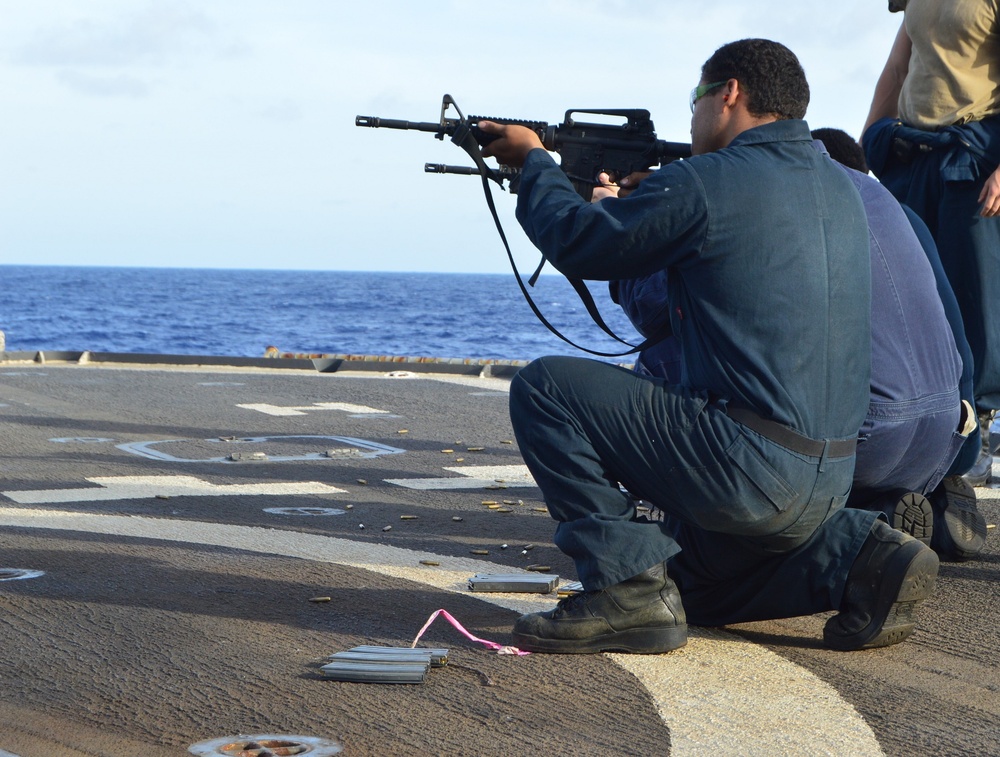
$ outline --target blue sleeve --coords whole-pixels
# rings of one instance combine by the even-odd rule
[[[708,223],[704,191],[693,169],[685,165],[689,161],[676,161],[654,172],[626,199],[609,198],[596,203],[588,203],[577,194],[565,174],[544,150],[537,149],[529,153],[522,170],[517,203],[517,218],[529,238],[555,268],[568,277],[604,281],[642,277],[697,255],[705,237]]]

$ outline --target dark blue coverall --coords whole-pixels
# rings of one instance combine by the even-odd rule
[[[708,625],[809,614],[839,608],[847,575],[877,516],[869,511],[844,509],[854,470],[854,442],[868,406],[870,359],[868,230],[860,197],[844,173],[814,150],[806,122],[788,119],[744,131],[725,149],[670,164],[651,174],[630,197],[586,204],[548,154],[536,149],[526,157],[518,196],[517,217],[531,240],[555,268],[570,277],[609,281],[670,269],[670,322],[681,341],[685,371],[680,385],[643,377],[618,367],[587,359],[551,357],[536,360],[517,374],[511,384],[511,418],[520,449],[556,522],[555,544],[575,561],[579,578],[588,591],[617,584],[669,558],[668,571],[680,589],[689,622]],[[636,522],[633,501],[621,488],[661,508],[668,517],[663,523]]]
[[[926,254],[938,285],[938,293],[943,305],[962,364],[962,371],[959,383],[961,398],[976,408],[974,385],[974,359],[966,334],[960,307],[951,285],[944,270],[936,244],[925,223],[913,210],[904,204],[903,209]],[[960,449],[946,475],[962,475],[969,471],[976,462],[981,448],[980,429],[974,429]]]
[[[859,191],[869,224],[872,298],[872,366],[869,408],[860,432],[851,502],[863,506],[887,491],[903,490],[929,494],[948,472],[966,438],[960,435],[960,376],[967,378],[967,400],[971,403],[971,369],[964,373],[955,338],[965,339],[956,304],[950,312],[942,303],[941,290],[954,299],[931,240],[926,251],[908,215],[891,194],[874,179],[840,165]],[[658,333],[666,316],[667,274],[663,271],[646,278],[612,282],[610,292],[642,334]],[[680,348],[675,337],[670,337],[642,352],[636,368],[676,383],[680,378]],[[970,468],[979,452],[978,430],[964,470]]]

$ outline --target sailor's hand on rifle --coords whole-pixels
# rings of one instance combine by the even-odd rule
[[[591,202],[595,202],[608,197],[624,198],[633,192],[644,179],[650,175],[649,171],[635,172],[621,179],[617,184],[613,183],[608,173],[602,172],[598,175],[599,184],[594,187]]]
[[[535,132],[524,126],[509,124],[501,124],[489,121],[480,121],[477,126],[485,133],[495,135],[499,137],[483,147],[482,153],[484,157],[495,157],[501,164],[514,167],[521,167],[527,155],[531,150],[539,148],[544,149],[543,144]]]
[[[593,187],[591,200],[592,204],[608,197],[619,197],[620,189],[619,185],[612,183],[610,175],[602,171],[598,176],[598,184]]]
[[[618,197],[623,198],[627,196],[637,189],[640,183],[651,174],[650,170],[641,172],[635,172],[623,178],[619,181],[619,186]]]

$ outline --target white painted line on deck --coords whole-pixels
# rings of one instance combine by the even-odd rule
[[[98,486],[88,488],[41,490],[5,491],[0,494],[20,504],[47,504],[106,501],[133,499],[148,499],[167,496],[243,496],[268,495],[273,496],[315,494],[344,494],[345,490],[317,482],[292,482],[257,484],[216,485],[193,476],[124,476],[120,477],[96,477],[84,479]]]
[[[849,753],[855,757],[882,757],[883,753],[870,728],[851,705],[833,688],[815,675],[760,646],[724,632],[692,629],[687,647],[664,655],[607,655],[610,659],[632,673],[648,691],[671,734],[671,756],[690,757],[713,754],[769,757],[774,754],[833,755]],[[509,572],[511,568],[484,561],[443,556],[382,545],[290,531],[189,521],[0,507],[0,526],[63,530],[233,548],[349,566],[454,592],[519,612],[533,612],[553,607],[553,599],[540,595],[470,595],[466,580],[477,572]],[[420,559],[440,561],[440,567],[419,566]],[[414,634],[424,618],[413,618]],[[567,659],[567,671],[571,673],[572,661]]]
[[[525,465],[508,465],[506,466],[468,466],[446,467],[442,469],[459,474],[460,478],[451,477],[445,478],[384,479],[388,483],[411,489],[422,490],[442,490],[500,488],[507,487],[511,488],[532,487],[537,485]]]
[[[323,410],[335,410],[354,414],[377,415],[388,414],[388,411],[371,408],[367,406],[338,402],[322,402],[307,406],[281,406],[265,403],[236,404],[240,408],[252,410],[273,416],[302,416],[312,411]]]

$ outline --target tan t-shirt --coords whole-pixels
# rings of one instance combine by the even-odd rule
[[[902,86],[899,102],[899,114],[902,121],[917,127],[932,130],[936,128],[975,121],[1000,112],[1000,30],[997,26],[1000,0],[909,0],[905,6],[905,28],[912,42],[912,50],[907,75]]]

